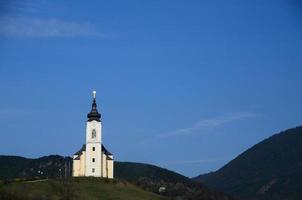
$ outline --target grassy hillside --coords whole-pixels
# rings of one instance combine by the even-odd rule
[[[196,179],[209,186],[210,187],[223,191],[230,194],[251,199],[271,199],[275,200],[288,199],[302,199],[302,127],[297,127],[272,136],[249,149],[230,162],[222,168],[215,172],[197,177]]]
[[[232,198],[225,195],[219,192],[214,191],[210,190],[199,183],[189,178],[169,170],[165,169],[152,165],[139,163],[123,162],[115,162],[115,177],[117,178],[126,180],[148,191],[156,193],[158,192],[158,188],[163,186],[166,188],[166,192],[163,194],[171,199],[184,200],[227,200]]]
[[[47,180],[43,181],[31,182],[23,182],[3,184],[0,185],[0,199],[3,200],[68,200],[97,200],[101,199],[106,200],[164,200],[165,198],[150,192],[145,191],[129,183],[115,180],[102,179],[98,178],[71,178],[69,179]]]
[[[201,199],[205,200],[209,200],[232,199],[223,194],[210,190],[201,184],[186,177],[169,170],[147,164],[124,162],[115,162],[115,168],[114,170],[115,178],[129,182],[147,191],[158,193],[160,187],[165,187],[166,189],[163,195],[171,199],[186,200],[197,200]],[[0,167],[0,179],[8,179],[21,177],[22,178],[40,177],[56,178],[63,177],[68,174],[68,168],[71,167],[67,164],[71,161],[69,157],[64,157],[56,155],[54,156],[47,156],[36,159],[29,159],[13,156],[0,156],[0,163],[4,163]],[[7,173],[9,170],[9,166],[13,166],[14,170]]]

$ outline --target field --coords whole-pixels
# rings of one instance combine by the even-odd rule
[[[166,198],[160,196],[143,190],[129,183],[124,181],[112,180],[97,178],[71,178],[69,179],[59,179],[23,182],[18,182],[3,184],[3,182],[0,186],[0,199],[3,200],[73,200],[100,200],[98,199],[107,200],[165,200]]]

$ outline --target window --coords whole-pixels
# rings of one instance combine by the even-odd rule
[[[92,151],[95,151],[95,147],[92,147]]]
[[[92,162],[95,162],[95,158],[92,158]]]
[[[91,135],[92,139],[96,137],[96,130],[94,129],[93,128],[92,133]]]
[[[92,173],[96,172],[95,171],[95,168],[92,168]]]

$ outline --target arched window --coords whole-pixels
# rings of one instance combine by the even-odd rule
[[[96,136],[96,130],[94,128],[92,131],[91,138],[95,138]]]

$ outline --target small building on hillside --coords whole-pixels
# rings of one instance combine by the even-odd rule
[[[80,150],[73,155],[73,165],[72,176],[76,177],[81,176],[87,176],[100,177],[113,178],[114,163],[113,156],[105,147],[102,142],[102,126],[101,115],[97,109],[96,97],[96,93],[97,92],[93,91],[93,99],[91,112],[87,114],[86,131],[86,144],[84,144]]]

